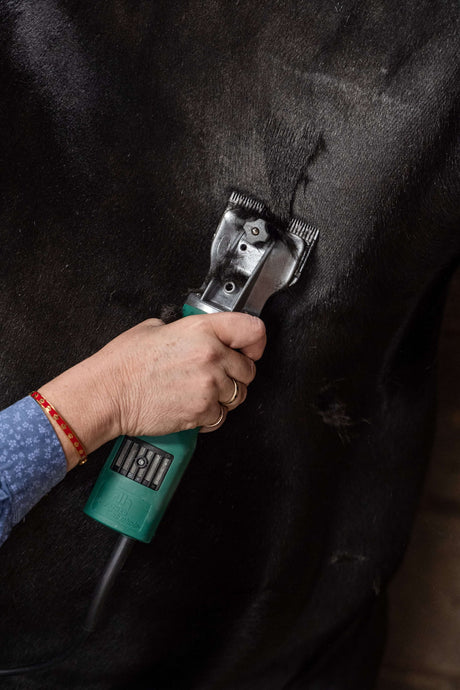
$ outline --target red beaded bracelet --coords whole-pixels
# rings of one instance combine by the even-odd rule
[[[33,391],[30,395],[56,422],[59,425],[70,440],[80,456],[79,465],[83,465],[87,460],[87,455],[83,446],[74,432],[71,428],[46,399],[37,391]]]

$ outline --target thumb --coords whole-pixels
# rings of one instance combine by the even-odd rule
[[[221,312],[208,315],[208,321],[216,336],[220,341],[229,347],[240,350],[244,354],[256,362],[262,356],[266,343],[266,333],[265,326],[262,320],[255,316],[247,314],[232,312]]]

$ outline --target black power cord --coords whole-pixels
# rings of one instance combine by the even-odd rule
[[[17,675],[41,671],[56,665],[71,656],[79,646],[83,644],[96,627],[105,602],[118,574],[122,568],[132,547],[136,540],[122,534],[117,541],[109,560],[101,576],[88,609],[82,632],[75,642],[64,652],[47,660],[15,668],[0,669],[0,677]]]

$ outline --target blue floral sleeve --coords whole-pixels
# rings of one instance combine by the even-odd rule
[[[35,504],[59,482],[63,479],[66,473],[66,460],[62,447],[46,414],[30,396],[22,399],[0,412],[0,546],[6,540],[13,526],[18,523]]]

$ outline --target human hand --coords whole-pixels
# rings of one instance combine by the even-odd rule
[[[111,439],[123,434],[156,436],[201,426],[203,431],[214,431],[224,423],[227,412],[242,403],[246,397],[247,387],[255,375],[255,362],[261,357],[266,343],[264,323],[256,317],[238,313],[218,313],[187,317],[167,325],[157,319],[149,319],[121,334],[92,356],[68,370],[40,388],[41,393],[49,399],[74,430],[88,453]],[[69,469],[79,462],[75,452],[60,429],[54,425],[65,450]],[[234,378],[238,383],[238,395],[232,403],[222,409],[221,404],[231,399],[234,392]],[[207,423],[213,425],[220,415],[221,409],[225,412],[220,424],[206,430]]]
[[[245,400],[248,386],[255,376],[255,362],[262,356],[266,341],[264,324],[259,318],[237,313],[219,313],[188,317],[167,325],[157,319],[149,319],[118,336],[95,355],[109,397],[112,401],[114,418],[118,420],[117,434],[142,435],[160,435],[202,426],[202,431],[214,431],[224,423],[227,411],[236,407]],[[208,429],[219,418],[222,404],[231,399],[234,392],[234,378],[238,383],[238,396],[225,410],[220,424]]]

